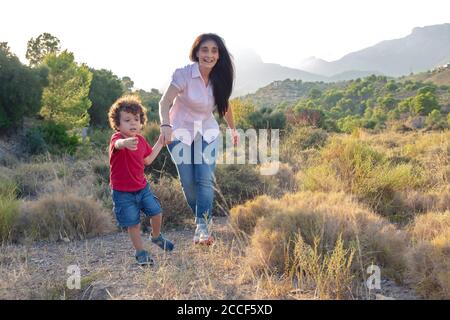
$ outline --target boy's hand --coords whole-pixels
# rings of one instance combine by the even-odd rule
[[[137,150],[138,140],[138,138],[136,137],[131,137],[129,138],[123,139],[122,143],[124,147],[129,149],[130,150],[134,151]]]

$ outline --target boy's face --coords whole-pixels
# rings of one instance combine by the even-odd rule
[[[141,128],[140,115],[138,114],[134,114],[123,111],[120,111],[120,121],[119,130],[124,136],[128,137],[132,137],[136,136],[136,134],[140,133]]]

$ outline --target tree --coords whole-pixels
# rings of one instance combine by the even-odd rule
[[[444,118],[439,110],[433,110],[427,117],[425,122],[427,126],[433,129],[442,129],[446,127],[446,124]]]
[[[90,118],[90,125],[98,127],[108,127],[108,112],[111,105],[124,93],[121,80],[114,74],[111,71],[103,69],[100,70],[90,69],[93,75],[89,93],[89,99],[92,103],[92,105],[88,110]]]
[[[378,99],[378,102],[383,106],[387,108],[392,108],[396,106],[398,102],[399,101],[395,99],[392,94],[389,94],[383,97]]]
[[[393,92],[394,92],[398,89],[398,85],[394,82],[396,81],[390,80],[385,86],[386,90]]]
[[[340,119],[337,122],[338,127],[342,132],[349,133],[353,132],[354,130],[363,126],[363,122],[361,118],[355,115],[350,116],[350,115]]]
[[[237,98],[230,101],[230,106],[232,110],[235,122],[237,128],[245,130],[252,127],[249,116],[256,110],[255,105],[251,102]]]
[[[280,112],[271,112],[271,110],[256,110],[258,111],[251,112],[248,116],[249,127],[256,129],[283,129],[286,124],[286,118],[284,114]]]
[[[134,86],[134,82],[132,81],[130,77],[126,76],[124,78],[123,76],[121,80],[122,82],[123,90],[128,93],[131,93]]]
[[[414,110],[416,114],[425,115],[423,116],[427,115],[432,111],[439,108],[439,105],[436,97],[432,92],[428,91],[425,93],[420,93],[415,96],[412,102]]]
[[[13,58],[14,56],[15,55],[11,52],[10,47],[9,47],[7,42],[0,42],[0,51],[2,51],[4,55],[8,58]]]
[[[89,124],[89,117],[88,110],[91,105],[88,95],[92,78],[92,74],[86,65],[78,66],[74,60],[74,55],[66,50],[59,54],[51,54],[46,57],[43,62],[49,68],[48,85],[44,90],[42,100],[42,108],[40,113],[44,118],[66,126],[67,129],[80,128]]]
[[[317,99],[321,97],[322,93],[322,91],[320,89],[316,88],[312,88],[309,92],[308,97],[309,95],[309,98],[313,99]]]
[[[0,129],[6,129],[20,123],[25,115],[31,115],[36,114],[39,110],[43,87],[45,85],[47,74],[46,70],[41,68],[37,69],[32,69],[22,64],[19,60],[10,50],[6,42],[0,43]]]
[[[326,92],[324,96],[324,102],[325,102],[327,106],[332,107],[336,106],[337,102],[343,98],[343,93],[340,91],[334,90],[330,90]]]
[[[150,92],[141,89],[134,92],[140,97],[140,98],[143,104],[147,109],[147,118],[151,121],[158,121],[159,119],[159,102],[162,96],[162,95],[159,91],[159,90],[153,88]]]
[[[56,54],[60,52],[60,40],[54,36],[49,33],[44,33],[40,35],[35,39],[31,38],[27,44],[26,58],[29,60],[30,66],[35,66],[41,63],[45,57],[49,54]]]

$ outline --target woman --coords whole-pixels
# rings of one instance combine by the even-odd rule
[[[232,111],[228,101],[231,95],[234,77],[234,67],[229,53],[221,37],[215,34],[208,33],[198,36],[191,47],[190,58],[193,63],[177,70],[173,74],[171,83],[161,99],[159,107],[161,126],[161,133],[176,165],[185,197],[195,216],[195,221],[197,225],[194,236],[194,243],[211,244],[214,240],[208,230],[208,223],[211,217],[214,197],[213,182],[219,132],[219,126],[213,115],[213,111],[216,107],[220,117],[224,117],[232,132],[233,143],[238,144],[238,136],[234,124]]]

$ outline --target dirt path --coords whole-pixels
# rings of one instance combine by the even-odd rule
[[[0,299],[262,299],[266,298],[297,299],[312,299],[312,295],[288,293],[280,286],[272,284],[246,272],[242,267],[243,254],[225,218],[217,218],[213,229],[217,240],[213,247],[193,246],[192,241],[193,230],[171,230],[165,233],[168,238],[174,241],[176,248],[172,253],[165,253],[147,240],[146,245],[156,260],[157,265],[149,268],[142,268],[136,265],[131,244],[126,233],[118,233],[82,241],[51,243],[37,243],[30,245],[13,245],[0,247]],[[410,289],[398,287],[394,283],[385,280],[383,284],[384,290],[380,291],[378,298],[415,299]],[[69,275],[66,268],[71,265],[79,266],[81,274],[81,290],[69,290],[66,285]]]

